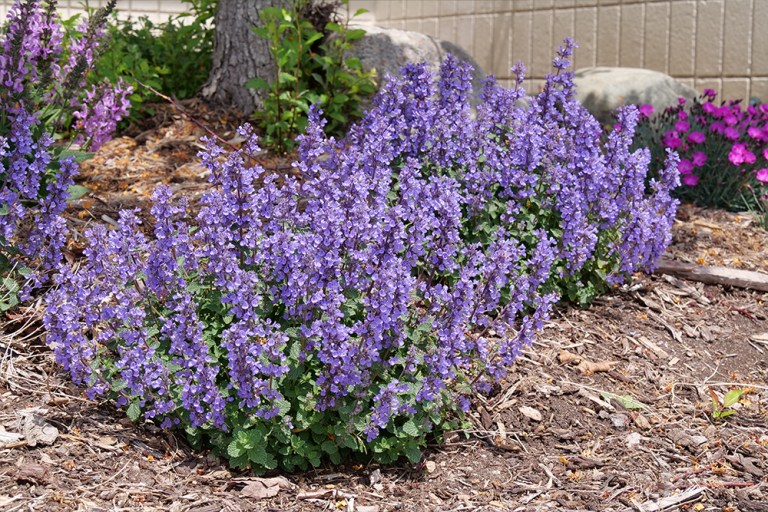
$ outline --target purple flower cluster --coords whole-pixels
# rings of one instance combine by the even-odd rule
[[[574,45],[570,38],[560,50],[543,93],[528,99],[528,110],[514,106],[524,97],[522,63],[514,67],[519,83],[513,91],[499,88],[492,77],[487,79],[476,121],[469,114],[470,69],[449,55],[436,81],[425,65],[406,66],[399,77],[391,77],[363,121],[341,142],[325,136],[319,110],[311,108],[306,133],[300,137],[295,173],[279,175],[248,165],[244,157],[258,150],[250,128],[241,128],[245,149],[228,155],[210,138],[201,156],[215,186],[204,195],[195,223],[184,221],[185,204],[173,206],[168,188],[157,189],[155,241],[148,241],[133,230],[137,218],[126,212],[117,231],[93,228],[87,263],[56,278],[60,287],[49,296],[46,323],[59,360],[78,383],[90,383],[94,394],[106,391],[99,380],[113,363],[123,386],[111,387],[125,399],[140,400],[146,415],[180,418],[195,426],[210,423],[223,428],[228,400],[253,421],[287,414],[280,405],[293,384],[289,371],[301,364],[311,376],[311,402],[320,412],[348,407],[365,424],[360,430],[370,443],[394,418],[432,412],[452,403],[466,409],[467,401],[447,381],[485,386],[482,371],[498,379],[542,327],[559,295],[555,288],[562,277],[577,274],[600,246],[615,262],[614,282],[630,272],[651,267],[669,242],[669,229],[676,205],[668,191],[678,183],[675,155],[646,195],[647,152],[629,153],[637,110],[621,111],[622,129],[601,146],[599,125],[573,97],[572,73],[566,71]],[[195,293],[197,289],[214,290],[225,321],[218,332],[202,320],[210,291]],[[99,353],[99,344],[114,347]]]
[[[0,234],[4,239],[2,251],[10,246],[17,247],[27,257],[40,260],[42,271],[49,271],[59,263],[61,248],[65,245],[67,232],[65,221],[61,216],[69,196],[67,191],[78,171],[74,156],[54,157],[54,146],[51,132],[67,112],[79,118],[78,137],[84,148],[95,149],[106,140],[118,120],[127,113],[125,97],[131,89],[123,87],[85,91],[86,72],[90,68],[104,29],[103,11],[89,30],[87,25],[80,29],[90,36],[78,39],[70,46],[70,62],[62,68],[59,63],[62,49],[62,32],[57,18],[55,1],[45,3],[17,0],[8,15],[8,29],[0,43],[0,138],[0,206],[5,214],[0,217]],[[32,273],[28,284],[38,285],[44,274]],[[23,233],[16,232],[21,222],[29,222],[31,227]]]

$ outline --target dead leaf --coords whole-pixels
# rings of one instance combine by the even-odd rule
[[[59,433],[57,428],[45,421],[43,417],[36,414],[24,414],[24,421],[22,429],[24,436],[27,440],[30,447],[35,447],[39,443],[45,445],[50,445],[54,443]]]
[[[634,421],[635,425],[639,428],[640,428],[644,430],[649,430],[652,428],[649,422],[642,414],[638,414],[635,418]]]
[[[533,420],[538,422],[542,421],[542,416],[540,412],[535,409],[527,406],[523,406],[518,408],[521,414]]]
[[[575,354],[569,352],[565,350],[561,350],[559,355],[559,359],[561,363],[573,362],[577,364],[581,361],[581,357]]]
[[[261,499],[276,496],[280,490],[292,490],[295,486],[285,478],[281,476],[280,477],[251,479],[241,492],[241,496]]]
[[[103,445],[107,446],[111,446],[117,443],[117,438],[113,436],[103,436],[105,437],[100,437],[97,441],[97,443]]]
[[[589,373],[602,372],[607,372],[611,370],[611,365],[619,364],[618,362],[612,361],[597,362],[593,362],[583,359],[577,366],[581,373],[585,374]]]

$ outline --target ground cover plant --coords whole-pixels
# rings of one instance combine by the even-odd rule
[[[689,106],[682,97],[678,106],[653,116],[653,107],[647,104],[640,107],[643,116],[637,129],[635,147],[648,147],[652,153],[651,168],[653,173],[662,167],[666,148],[675,149],[682,156],[679,167],[683,184],[674,193],[675,197],[704,206],[738,211],[751,210],[764,227],[768,227],[768,104],[743,105],[742,101],[728,101],[716,106],[714,102],[717,93],[708,89]]]
[[[359,58],[344,58],[344,53],[351,48],[351,43],[366,34],[364,29],[349,29],[349,23],[357,16],[368,11],[361,9],[350,15],[348,11],[345,22],[339,23],[335,10],[328,14],[319,10],[311,0],[291,0],[280,8],[268,7],[259,12],[265,26],[251,28],[255,33],[268,41],[276,65],[274,79],[269,82],[261,78],[254,78],[246,83],[247,87],[268,90],[268,95],[263,101],[263,109],[257,112],[256,116],[265,132],[263,144],[280,152],[293,149],[296,135],[304,132],[307,126],[309,109],[312,104],[319,104],[328,120],[323,129],[328,135],[341,136],[351,122],[364,116],[359,107],[360,99],[375,92],[375,70],[364,72]],[[316,27],[308,19],[315,13],[321,14],[315,18],[329,19],[322,27]],[[337,3],[348,7],[348,0]]]
[[[213,19],[216,11],[217,0],[187,0],[190,12],[183,13],[156,24],[146,17],[141,17],[137,20],[123,20],[118,18],[116,11],[111,17],[105,35],[110,42],[96,62],[96,75],[100,80],[106,78],[114,85],[124,80],[133,87],[133,92],[129,97],[131,104],[128,121],[134,123],[145,117],[155,114],[151,108],[144,106],[145,102],[156,99],[155,94],[138,84],[143,83],[168,96],[184,99],[194,96],[206,81],[210,70],[214,41]]]
[[[530,109],[514,109],[514,102],[524,97],[522,63],[513,68],[519,82],[513,91],[500,88],[488,78],[476,122],[469,115],[470,69],[449,56],[437,81],[425,65],[408,66],[377,96],[373,108],[342,142],[325,136],[320,110],[310,109],[306,133],[299,137],[297,176],[270,174],[248,162],[258,148],[249,127],[240,128],[246,148],[228,155],[210,139],[202,157],[215,187],[204,194],[196,219],[188,219],[186,199],[174,201],[169,188],[160,186],[155,193],[153,240],[140,233],[135,211],[122,212],[117,230],[97,225],[86,232],[89,243],[79,267],[62,269],[48,298],[44,322],[58,361],[92,398],[103,396],[127,408],[128,417],[155,419],[164,427],[183,427],[195,447],[207,441],[235,467],[251,466],[258,473],[279,465],[288,471],[318,465],[324,455],[336,463],[349,454],[373,456],[378,462],[391,462],[402,454],[417,462],[427,432],[456,428],[474,390],[489,388],[532,340],[561,294],[586,302],[604,284],[618,284],[638,270],[650,269],[667,246],[677,203],[669,192],[679,183],[674,152],[646,193],[649,151],[629,152],[638,113],[632,106],[619,112],[621,127],[602,145],[600,126],[573,97],[572,74],[566,70],[575,44],[566,39],[543,93],[530,99]]]
[[[126,111],[126,97],[131,88],[121,81],[114,87],[107,83],[89,84],[89,74],[99,53],[99,44],[104,36],[106,18],[115,2],[95,12],[91,20],[83,20],[75,30],[79,35],[69,43],[67,52],[62,55],[62,32],[56,11],[56,2],[17,1],[9,12],[7,29],[0,46],[0,235],[0,266],[4,288],[0,308],[4,310],[18,303],[22,275],[28,276],[27,285],[36,285],[58,264],[66,239],[67,230],[61,215],[69,198],[83,190],[74,187],[72,177],[78,173],[77,165],[107,140]],[[70,118],[74,120],[70,144],[56,143],[56,132],[68,127]],[[30,266],[40,272],[31,272]]]

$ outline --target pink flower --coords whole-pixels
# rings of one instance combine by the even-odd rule
[[[737,124],[738,120],[733,114],[728,114],[723,119],[726,125],[731,126]]]
[[[705,113],[711,114],[715,114],[716,113],[718,109],[712,103],[708,101],[703,104],[702,107]]]
[[[678,114],[678,118],[683,121],[687,120],[689,116],[688,115],[685,111],[680,111]]]
[[[731,140],[735,140],[739,138],[740,134],[739,134],[738,130],[732,127],[729,127],[725,128],[724,133],[727,138]]]
[[[655,111],[654,107],[652,105],[648,104],[644,104],[639,107],[639,111],[641,115],[642,116],[646,117],[650,117],[650,114],[654,113]]]
[[[755,126],[750,126],[747,131],[748,134],[753,138],[758,139],[762,138],[763,130]]]
[[[678,132],[673,130],[669,130],[665,135],[663,142],[665,146],[674,149],[681,147],[683,143],[679,136]]]
[[[756,156],[750,151],[746,149],[746,145],[742,143],[735,143],[732,148],[728,156],[729,160],[735,165],[739,165],[745,162],[752,165],[756,160]]]
[[[683,183],[684,183],[689,186],[696,186],[699,180],[698,176],[697,176],[693,174],[686,174],[682,179]]]
[[[722,134],[726,128],[725,125],[719,122],[714,122],[710,127],[711,130],[719,134]]]
[[[716,97],[717,93],[714,90],[710,89],[706,89],[703,91],[703,95],[708,97],[712,98]]]
[[[763,156],[767,161],[768,159],[768,148],[765,148],[763,151]]]
[[[744,159],[746,163],[750,164],[754,164],[756,160],[756,156],[750,151],[745,151],[744,154]]]
[[[730,107],[725,105],[719,107],[716,112],[715,115],[716,117],[720,118],[730,114],[731,112]]]
[[[678,171],[682,174],[686,175],[691,173],[693,169],[693,165],[691,161],[686,159],[681,159],[678,165]]]
[[[692,155],[692,162],[694,166],[699,167],[703,166],[706,162],[707,158],[706,154],[700,151],[698,151]]]
[[[757,180],[762,182],[764,183],[768,183],[768,168],[764,168],[757,171],[756,176]]]
[[[690,143],[703,143],[706,139],[705,135],[703,133],[696,131],[689,133],[686,138],[686,140]]]
[[[678,101],[680,105],[685,104],[687,99],[679,97],[681,98],[678,98]]]
[[[681,133],[687,132],[690,128],[691,124],[685,121],[678,121],[675,125],[675,130]]]
[[[766,103],[764,103],[759,106],[759,110],[763,113],[768,114],[768,104]]]

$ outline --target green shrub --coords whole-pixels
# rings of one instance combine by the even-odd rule
[[[316,29],[305,17],[305,13],[311,4],[311,0],[289,0],[287,8],[265,8],[260,14],[266,26],[251,28],[256,34],[268,40],[276,65],[276,74],[271,83],[261,78],[254,78],[246,83],[247,87],[269,90],[269,94],[263,102],[263,110],[255,114],[266,134],[262,142],[282,152],[293,148],[295,136],[306,129],[309,106],[318,103],[328,117],[328,124],[323,128],[328,135],[341,135],[352,119],[363,117],[358,105],[361,98],[375,92],[374,71],[364,72],[358,58],[344,59],[344,52],[351,48],[351,42],[363,36],[366,31],[359,29],[349,31],[348,22],[343,25],[330,20],[324,29],[335,36],[324,38],[324,33]],[[362,9],[353,14],[353,18],[367,11]]]

